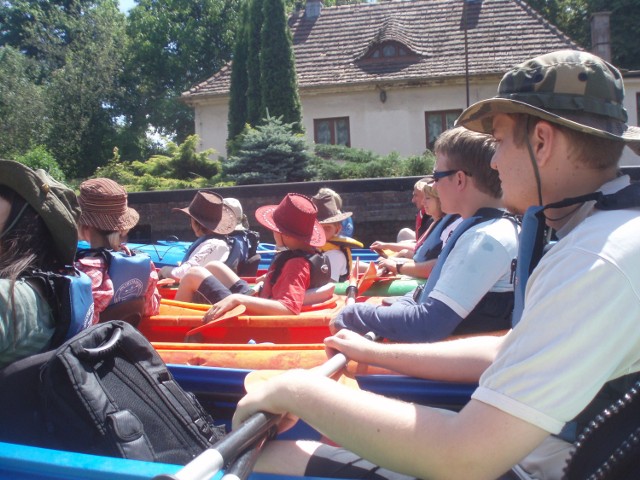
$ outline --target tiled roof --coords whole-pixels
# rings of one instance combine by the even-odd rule
[[[314,19],[305,17],[303,12],[294,13],[289,22],[293,37],[299,88],[332,87],[374,82],[397,83],[411,83],[465,76],[465,6],[466,10],[469,75],[503,74],[510,67],[536,55],[563,48],[579,48],[571,39],[545,20],[522,0],[412,0],[355,4],[323,8],[320,16]],[[186,100],[203,96],[228,94],[231,68],[227,65],[209,79],[195,86],[182,95]],[[387,62],[362,59],[371,47],[389,39],[404,44],[412,55]]]

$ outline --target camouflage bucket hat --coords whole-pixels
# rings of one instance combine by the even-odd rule
[[[624,90],[622,76],[617,69],[597,56],[584,52],[572,50],[563,50],[536,57],[515,67],[504,75],[499,85],[496,97],[478,102],[466,109],[457,120],[455,124],[480,133],[492,133],[492,116],[499,113],[525,113],[579,131],[602,137],[626,142],[636,153],[640,154],[640,128],[627,125],[627,113],[623,106]]]
[[[42,169],[34,170],[18,162],[0,159],[0,185],[6,185],[18,194],[42,217],[52,237],[61,260],[68,265],[72,264],[76,253],[78,238],[77,226],[76,222],[80,215],[80,209],[75,192],[51,177]]]

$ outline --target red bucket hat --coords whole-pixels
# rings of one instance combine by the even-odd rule
[[[288,193],[278,205],[270,205],[259,207],[256,211],[255,216],[258,222],[265,227],[273,231],[289,236],[293,237],[304,242],[313,247],[320,247],[326,243],[326,238],[323,229],[317,220],[317,208],[309,198],[303,195],[295,193]]]
[[[80,194],[78,199],[81,209],[81,215],[78,223],[96,228],[103,231],[117,231],[130,230],[139,222],[139,215],[137,211],[128,207],[126,190],[116,182],[107,178],[95,178],[83,182],[80,186]]]
[[[189,216],[208,229],[217,234],[225,235],[231,233],[234,229],[237,223],[237,217],[231,208],[223,203],[223,199],[218,193],[207,191],[198,191],[189,206],[185,208],[174,208],[173,212],[181,212]]]

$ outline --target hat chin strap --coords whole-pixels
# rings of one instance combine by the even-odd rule
[[[536,181],[537,190],[538,198],[538,205],[543,207],[543,203],[541,191],[541,180],[539,170],[537,166],[536,159],[531,145],[529,136],[530,126],[530,120],[532,116],[528,115],[526,125],[526,143],[529,155],[534,173]]]
[[[6,227],[0,235],[0,239],[2,238],[12,230],[20,219],[24,213],[29,204],[25,202],[25,203],[11,223],[11,224]]]

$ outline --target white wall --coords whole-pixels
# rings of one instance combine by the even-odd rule
[[[465,85],[442,85],[427,87],[399,88],[385,87],[387,99],[383,104],[380,100],[380,90],[374,87],[345,93],[301,93],[303,120],[308,141],[312,144],[314,135],[313,120],[322,118],[349,117],[351,140],[351,147],[368,149],[380,154],[387,154],[394,151],[403,156],[422,154],[426,147],[425,111],[463,109],[467,106]],[[219,155],[226,156],[227,120],[228,106],[226,97],[199,103],[195,109],[195,129],[200,138],[200,149],[214,148]],[[640,91],[640,77],[625,79],[626,96],[625,103],[631,125],[638,125],[638,114],[635,94]],[[498,80],[478,84],[470,87],[470,103],[494,96],[497,88]],[[640,157],[627,148],[622,156],[621,165],[640,165]]]

